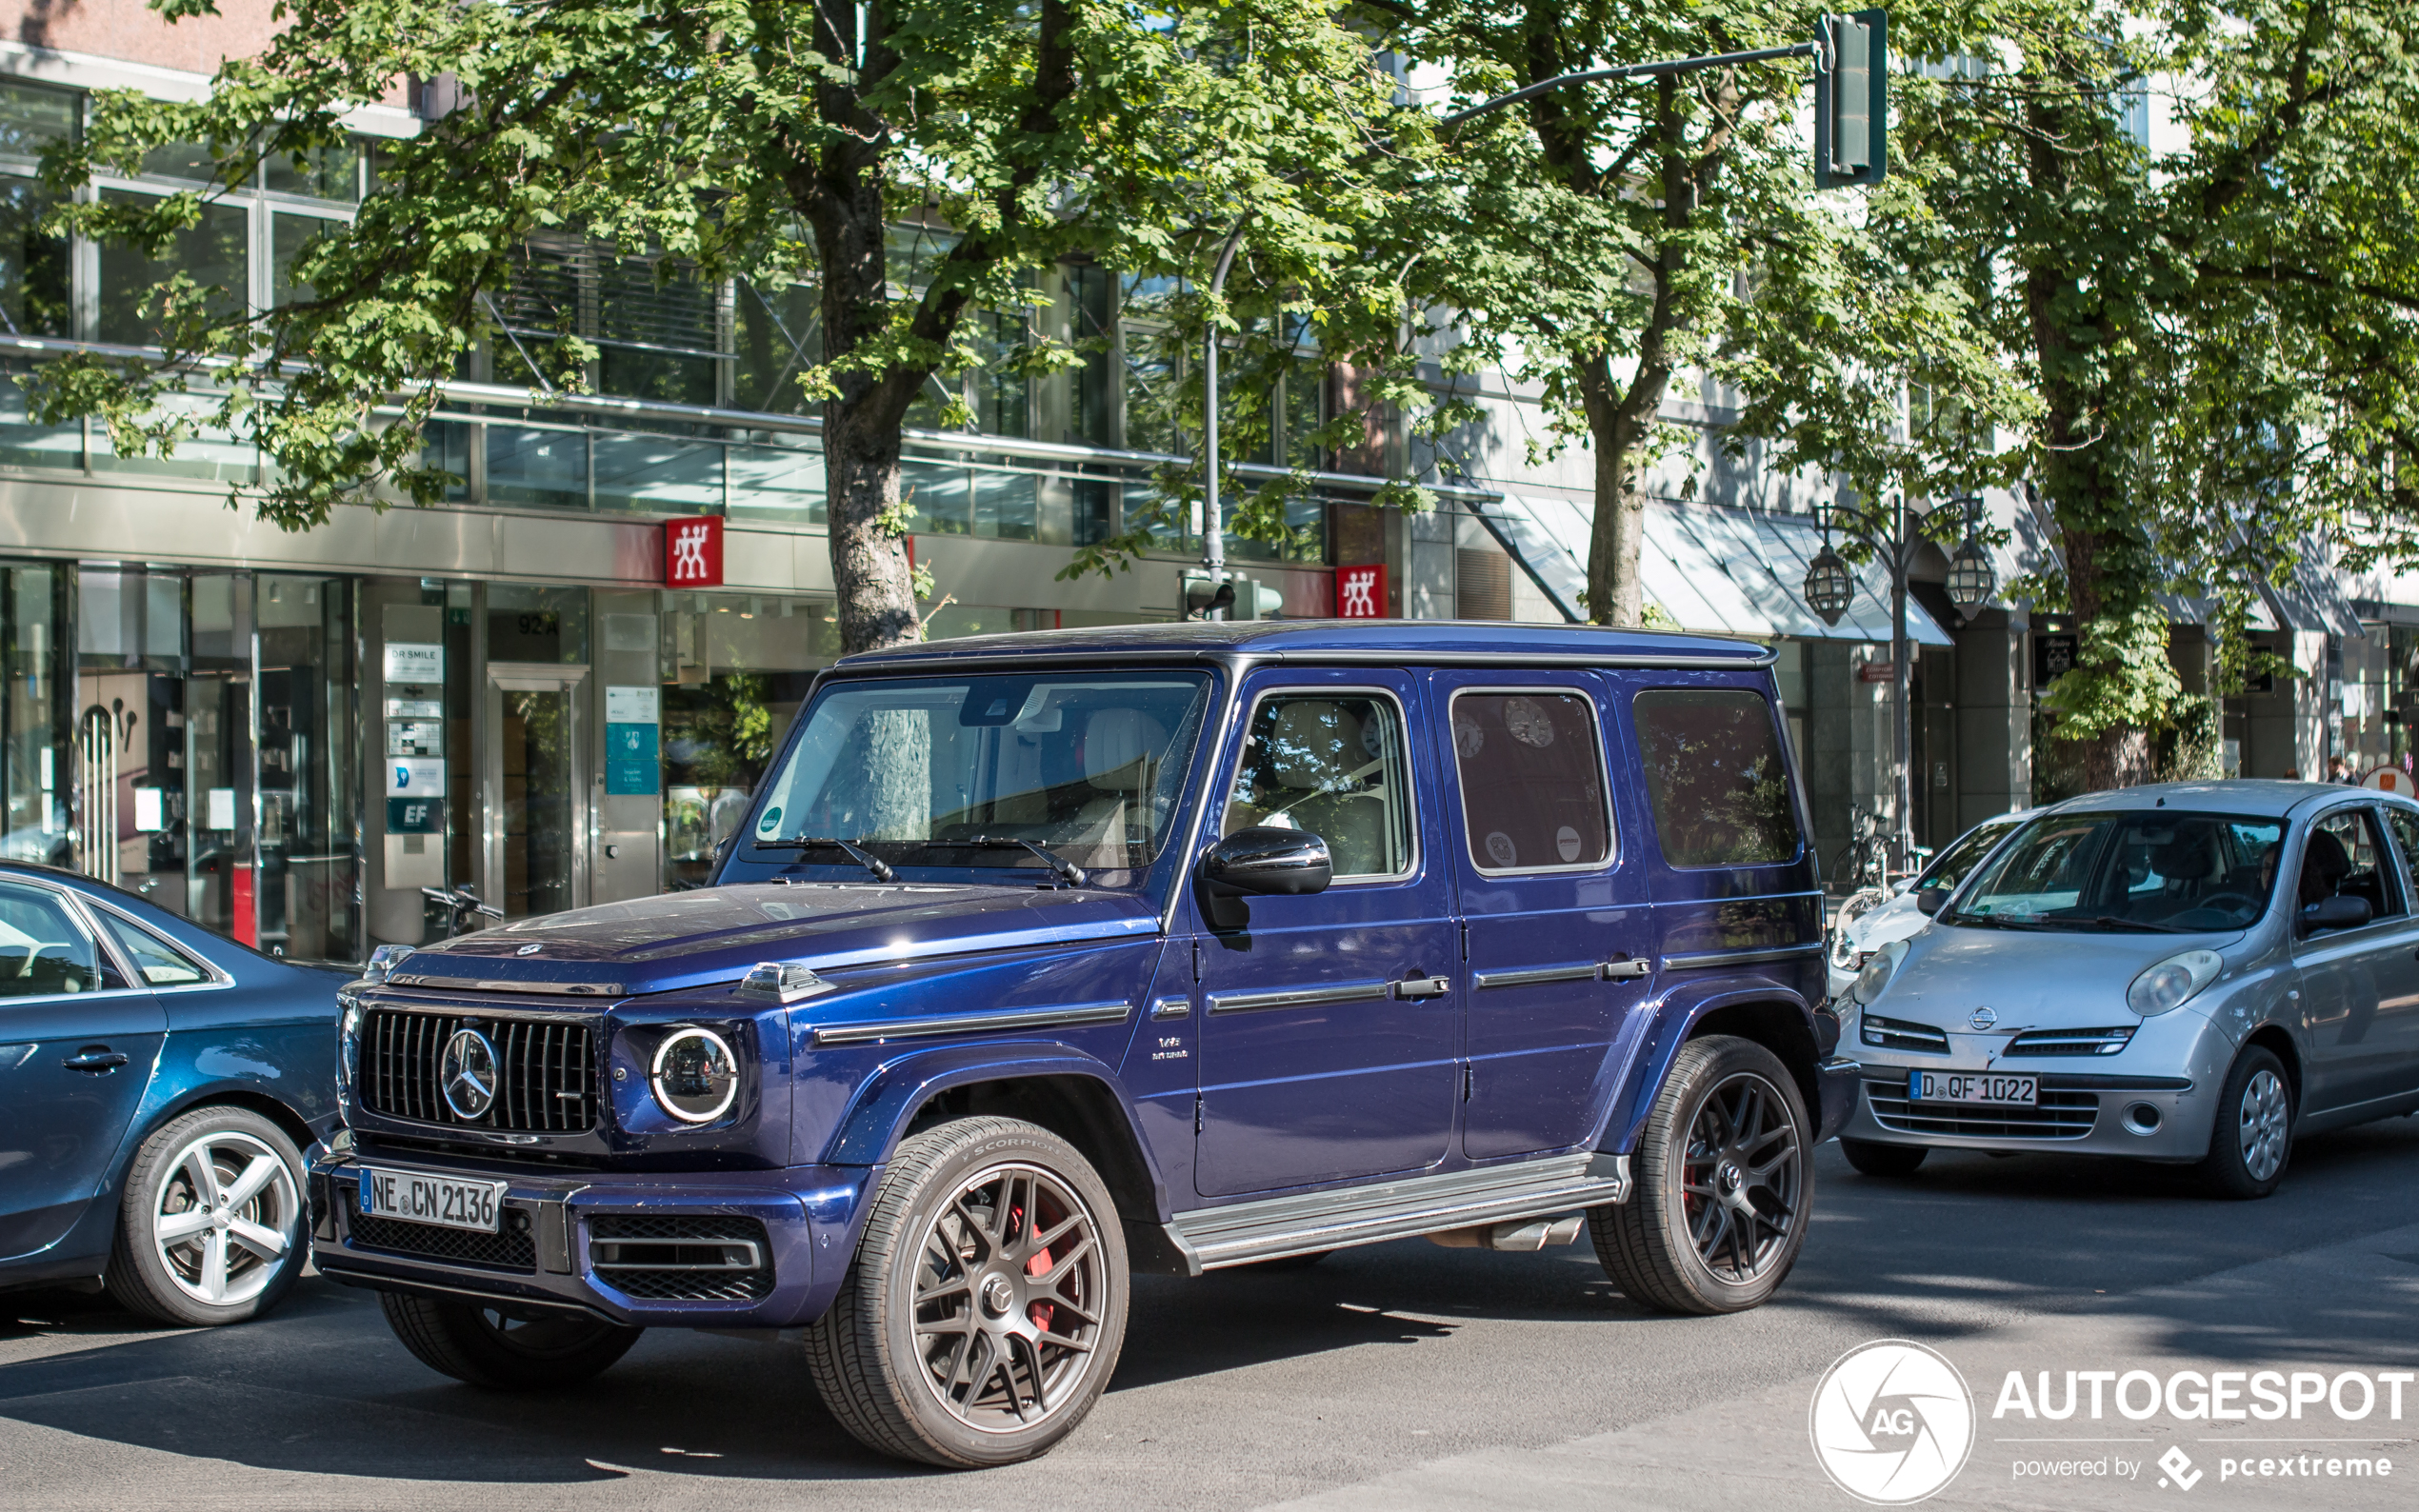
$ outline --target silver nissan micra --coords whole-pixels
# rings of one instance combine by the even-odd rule
[[[1843,1044],[1861,1064],[1862,1093],[1840,1140],[1851,1165],[1871,1176],[1909,1175],[1933,1146],[1998,1151],[2078,1151],[2198,1164],[2213,1192],[2250,1199],[2275,1190],[2297,1136],[2419,1109],[2419,803],[2374,791],[2302,782],[2226,781],[2143,786],[2078,797],[2036,816],[1958,886],[1919,895],[1935,926],[1873,953],[1843,1002]]]

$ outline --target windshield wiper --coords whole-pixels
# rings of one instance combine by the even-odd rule
[[[1022,848],[1043,861],[1057,877],[1069,886],[1083,886],[1089,883],[1088,873],[1083,868],[1031,841],[1016,837],[979,835],[963,839],[930,840],[918,842],[930,848],[962,847],[983,849]]]
[[[2053,929],[2054,925],[2036,921],[2020,920],[2012,917],[1972,913],[1961,910],[1942,915],[1944,921],[1953,925],[1969,925],[2008,929],[2038,931]]]
[[[856,843],[830,837],[797,837],[789,839],[754,842],[758,848],[794,848],[799,849],[827,848],[837,849],[870,872],[880,882],[890,883],[897,881],[897,874],[890,865],[863,848]]]
[[[2144,921],[2124,919],[2112,916],[2102,915],[2091,921],[2102,928],[2120,929],[2134,929],[2155,932],[2181,933],[2206,933],[2209,931]]]

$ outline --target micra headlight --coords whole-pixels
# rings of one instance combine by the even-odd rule
[[[1850,989],[1850,995],[1858,1004],[1869,1005],[1882,995],[1907,953],[1908,947],[1905,941],[1891,941],[1869,955]]]
[[[2145,969],[2134,978],[2126,993],[2129,1008],[2145,1018],[2171,1010],[2187,1002],[2216,978],[2224,965],[2221,956],[2210,950],[2197,949],[2178,953]]]

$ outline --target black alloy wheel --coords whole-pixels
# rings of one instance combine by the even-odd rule
[[[1764,1303],[1787,1275],[1804,1243],[1812,1179],[1809,1124],[1796,1083],[1773,1053],[1751,1042],[1729,1036],[1708,1036],[1683,1044],[1649,1114],[1633,1159],[1634,1187],[1627,1203],[1589,1210],[1591,1235],[1606,1274],[1632,1300],[1662,1312],[1705,1315],[1742,1311]]]

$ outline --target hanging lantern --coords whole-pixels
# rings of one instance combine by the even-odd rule
[[[1829,626],[1836,626],[1852,602],[1854,590],[1854,578],[1849,566],[1827,543],[1811,560],[1804,585],[1805,603]]]
[[[1946,577],[1946,592],[1950,601],[1962,611],[1969,612],[1989,599],[1996,587],[1995,571],[1987,549],[1969,534],[1951,558]]]

